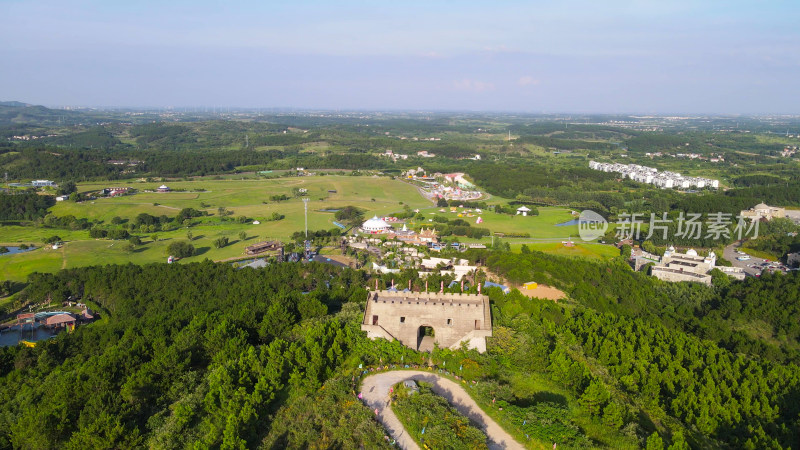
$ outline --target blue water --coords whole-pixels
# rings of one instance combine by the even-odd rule
[[[21,340],[25,340],[35,342],[50,338],[56,335],[44,327],[33,327],[29,324],[24,326],[24,330],[16,326],[10,329],[4,328],[0,334],[0,347],[11,346],[17,345]]]
[[[9,250],[9,252],[0,254],[0,256],[6,255],[10,255],[14,254],[27,252],[35,249],[35,247],[30,247],[26,249],[21,249],[20,247],[16,246],[9,246],[5,247]]]
[[[555,225],[556,226],[567,226],[580,225],[581,221],[580,219],[572,219],[572,220],[565,222],[560,223]],[[586,221],[583,223],[592,223],[592,221]]]

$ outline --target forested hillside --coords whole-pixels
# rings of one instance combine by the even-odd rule
[[[489,254],[473,251],[472,258],[485,261],[492,270],[517,283],[533,280],[556,285],[568,292],[572,299],[599,312],[607,312],[632,319],[641,318],[712,341],[735,353],[745,354],[753,358],[800,364],[800,326],[794,318],[800,313],[800,277],[797,272],[790,274],[763,275],[760,279],[749,279],[744,282],[731,282],[723,275],[714,283],[718,286],[713,288],[693,283],[675,283],[665,282],[640,272],[633,272],[627,264],[619,259],[603,263],[560,257],[536,252],[529,254],[518,254],[507,252],[493,252]]]
[[[16,347],[0,348],[0,448],[51,448],[65,445],[72,448],[137,447],[182,448],[190,444],[205,447],[252,448],[268,433],[271,414],[290,397],[310,395],[318,390],[354,352],[353,346],[361,339],[358,328],[326,313],[338,311],[347,301],[363,299],[363,273],[348,271],[335,274],[330,266],[281,264],[264,271],[242,270],[209,262],[190,265],[110,266],[66,271],[34,277],[25,294],[33,299],[49,294],[56,298],[73,293],[98,305],[102,320],[33,349]],[[361,413],[362,428],[344,436],[348,444],[379,445],[381,431]],[[337,430],[317,430],[334,444],[343,438]]]
[[[719,293],[704,287],[654,284],[614,263],[598,264],[533,254],[519,256],[497,252],[487,255],[491,268],[513,276],[504,263],[568,289],[575,301],[561,305],[489,288],[494,321],[488,352],[438,350],[428,357],[395,343],[368,340],[359,329],[367,279],[363,272],[315,264],[281,264],[254,271],[208,262],[183,265],[110,266],[65,270],[53,275],[33,275],[22,300],[79,295],[99,310],[102,320],[33,347],[0,348],[0,448],[184,447],[188,446],[237,448],[382,447],[384,432],[356,397],[358,366],[427,364],[462,375],[482,409],[493,409],[498,422],[525,442],[558,443],[561,448],[626,448],[664,444],[662,448],[793,448],[800,444],[797,438],[800,370],[794,363],[781,362],[781,352],[759,354],[763,349],[730,351],[698,336],[698,330],[683,329],[687,315],[703,307],[711,321],[694,325],[725,329],[738,319],[758,315],[795,338],[795,327],[776,313],[797,302],[797,277],[777,277],[737,284]],[[771,304],[763,302],[765,292],[789,292]],[[730,315],[735,300],[742,300],[738,315]],[[413,271],[398,276],[399,284],[416,275]]]

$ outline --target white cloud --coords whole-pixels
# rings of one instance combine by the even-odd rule
[[[537,85],[540,84],[540,80],[536,79],[531,76],[526,75],[519,78],[517,82],[518,85],[521,86]]]
[[[453,82],[453,86],[456,90],[460,90],[478,92],[492,91],[496,88],[493,83],[476,80],[466,79],[461,79]]]

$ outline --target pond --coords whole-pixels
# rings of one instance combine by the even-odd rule
[[[0,332],[0,347],[13,346],[18,344],[23,340],[34,342],[39,341],[53,337],[57,334],[44,327],[34,326],[27,324],[21,330],[20,326],[16,326],[9,328],[3,328]]]
[[[28,247],[27,249],[23,249],[18,246],[6,246],[5,248],[9,250],[9,251],[4,253],[0,253],[0,256],[5,255],[10,255],[14,254],[27,252],[35,249],[37,247]]]
[[[587,219],[581,220],[580,218],[576,218],[569,221],[560,223],[555,225],[556,226],[568,226],[579,225],[582,223],[595,223],[598,221],[586,220]]]

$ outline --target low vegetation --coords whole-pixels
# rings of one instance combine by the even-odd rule
[[[418,390],[408,389],[402,382],[394,386],[391,407],[408,432],[419,444],[438,449],[488,449],[486,435],[453,407],[443,398],[433,393],[429,385],[421,383]]]

